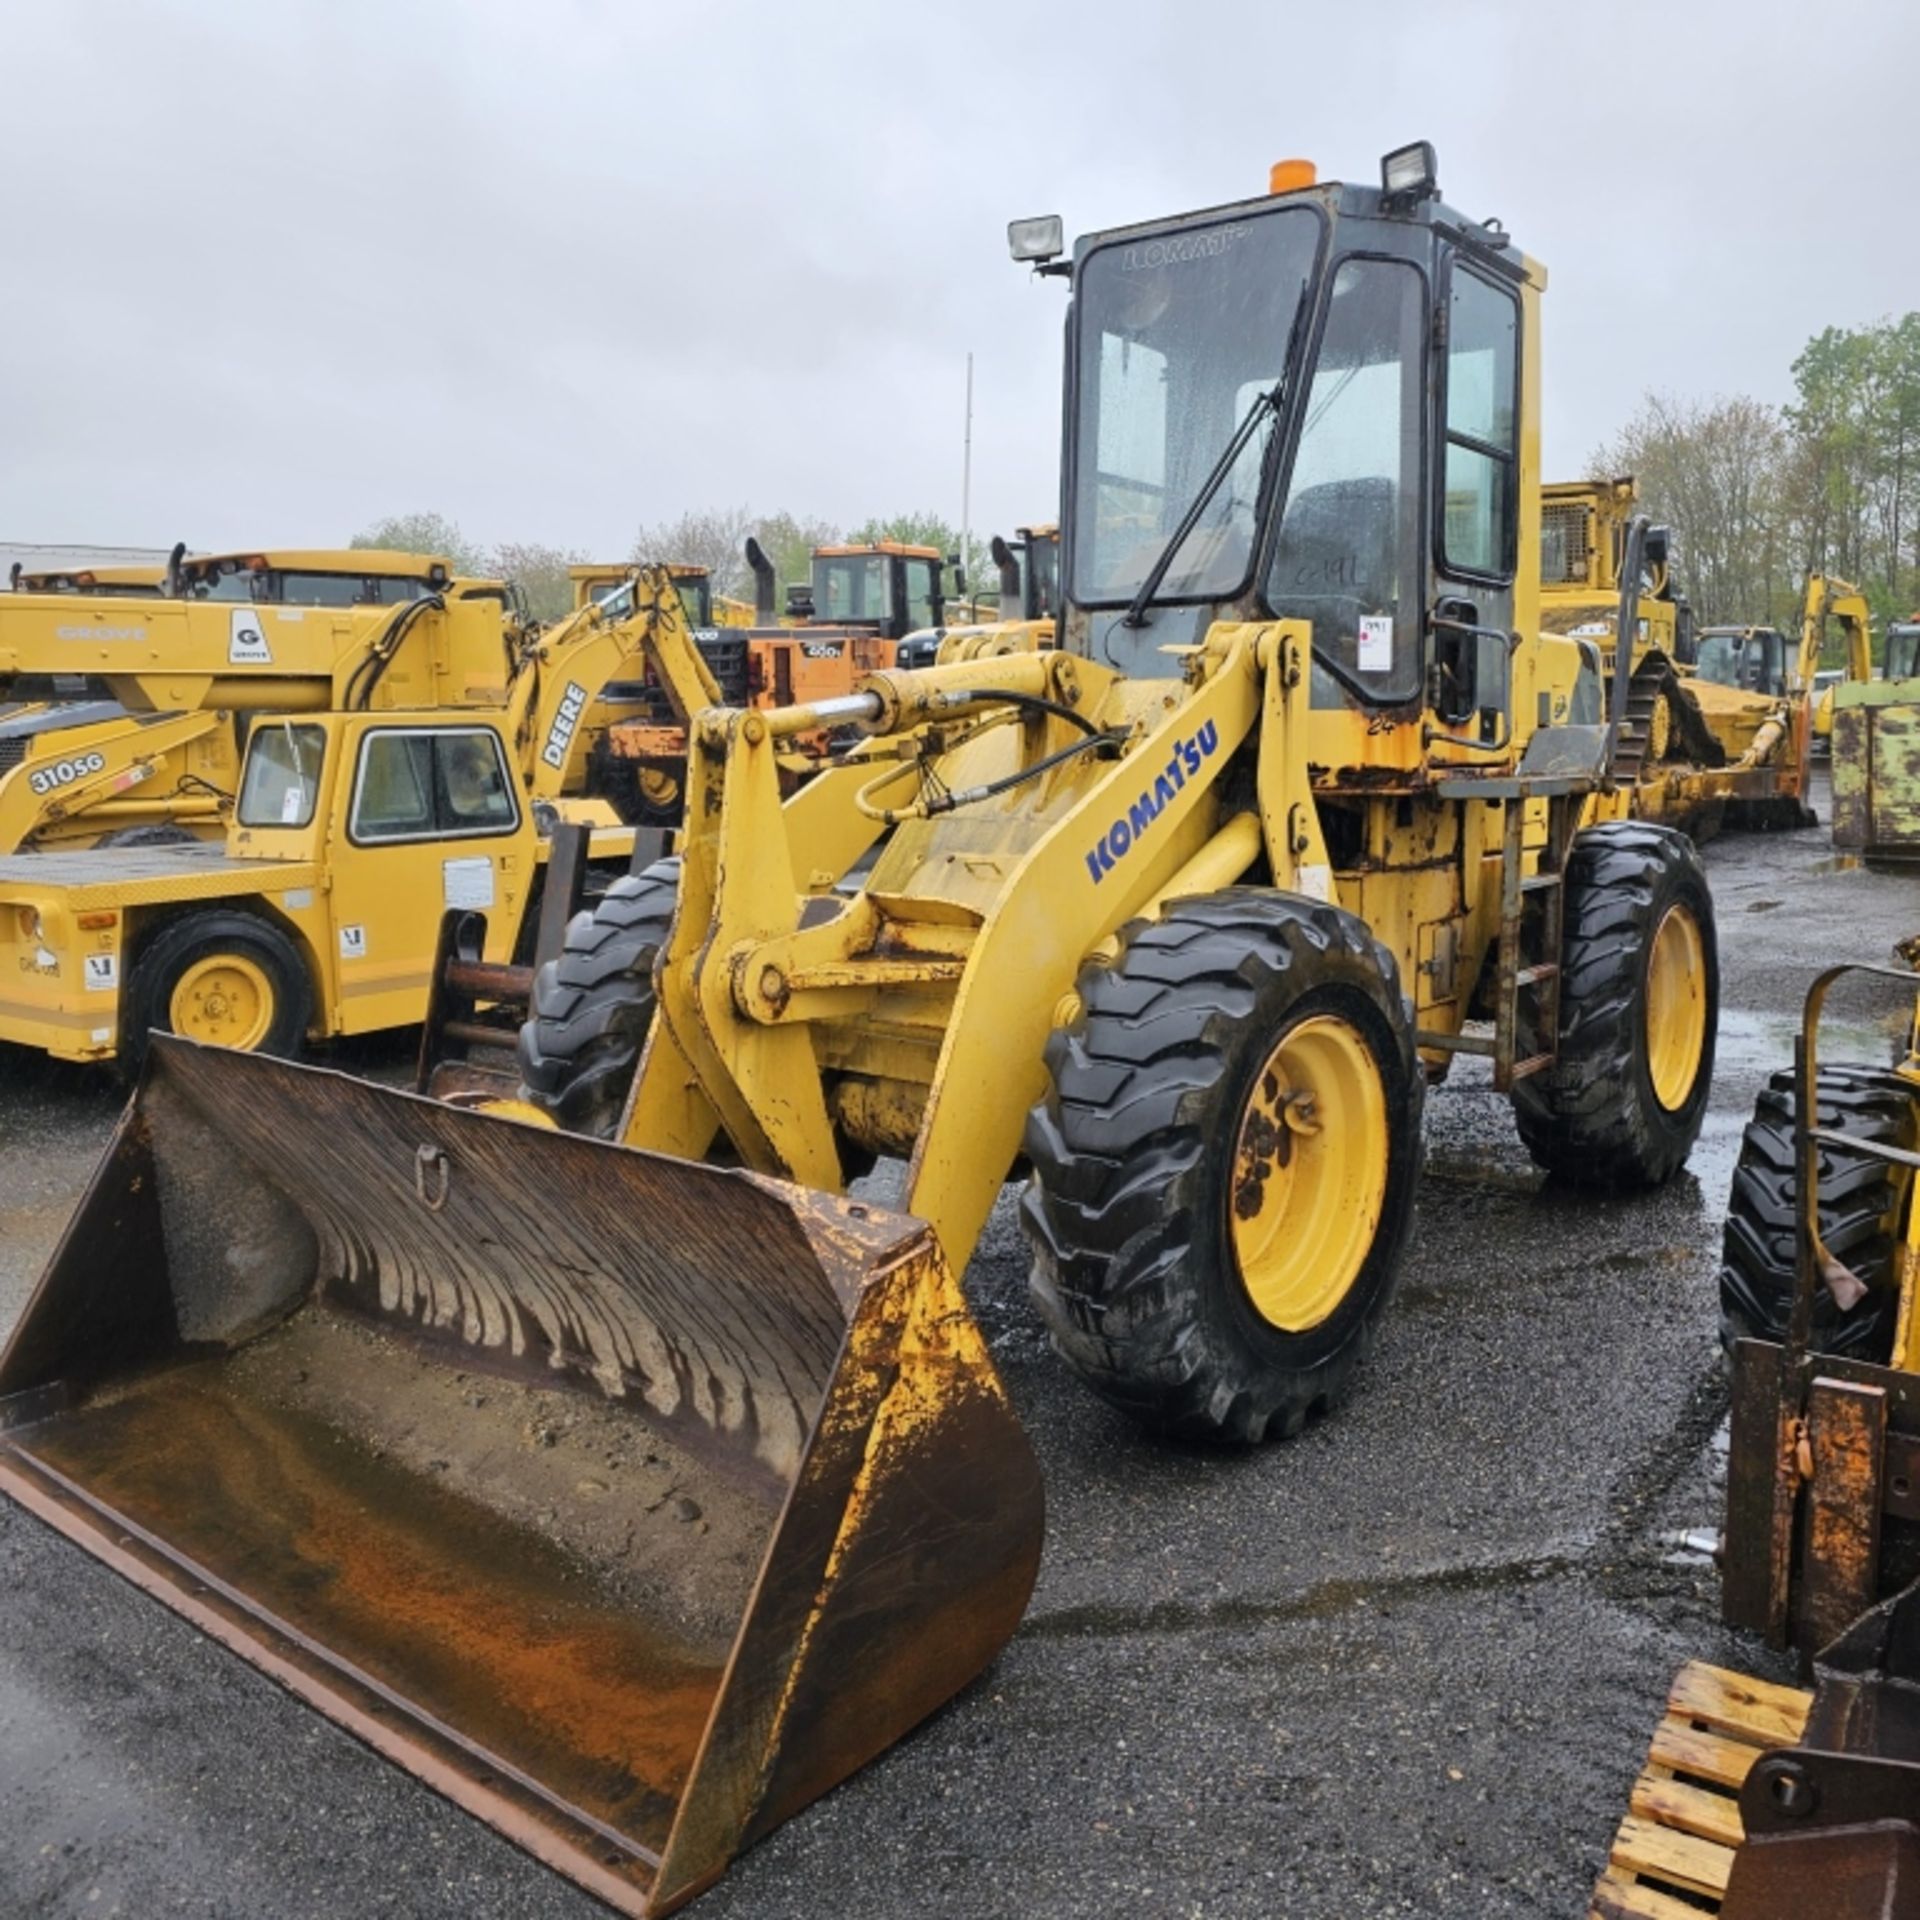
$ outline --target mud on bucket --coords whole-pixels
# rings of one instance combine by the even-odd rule
[[[548,1132],[276,1061],[159,1038],[102,1165],[0,1361],[0,1489],[448,1796],[623,1912],[661,1914],[713,1881],[729,1858],[901,1736],[988,1664],[1018,1624],[1037,1569],[1043,1511],[1037,1466],[932,1233],[920,1222],[772,1181]]]

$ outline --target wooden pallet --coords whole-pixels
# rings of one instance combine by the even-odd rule
[[[1812,1694],[1697,1663],[1688,1663],[1675,1678],[1660,1725],[1593,1897],[1589,1920],[1691,1920],[1719,1912],[1735,1850],[1744,1838],[1737,1797],[1748,1772],[1764,1752],[1798,1741],[1810,1708]]]

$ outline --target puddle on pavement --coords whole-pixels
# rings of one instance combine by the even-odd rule
[[[1814,863],[1806,870],[1813,875],[1822,875],[1863,869],[1865,863],[1860,857],[1852,855],[1836,855]]]

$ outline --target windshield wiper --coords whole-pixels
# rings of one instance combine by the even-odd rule
[[[1284,394],[1285,374],[1272,387],[1258,394],[1133,597],[1120,624],[1134,629],[1146,624],[1145,609],[1155,596],[1179,551],[1196,528],[1203,513],[1239,459],[1265,414],[1272,412],[1277,419]]]

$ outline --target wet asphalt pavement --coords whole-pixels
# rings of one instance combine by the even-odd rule
[[[1786,1062],[1803,989],[1814,968],[1845,956],[1878,961],[1920,921],[1913,883],[1839,865],[1823,830],[1722,839],[1707,850],[1720,934],[1724,1003],[1712,1113],[1687,1173],[1653,1197],[1599,1202],[1546,1188],[1476,1062],[1429,1098],[1427,1173],[1402,1290],[1350,1404],[1293,1444],[1228,1458],[1150,1442],[1084,1392],[1051,1358],[1025,1292],[1025,1254],[1007,1195],[968,1274],[968,1289],[1047,1474],[1050,1531],[1039,1587],[1023,1628],[993,1670],[907,1741],[743,1858],[694,1910],[702,1916],[1168,1915],[1321,1917],[1547,1915],[1577,1920],[1677,1665],[1701,1656],[1785,1677],[1760,1649],[1718,1628],[1712,1567],[1680,1537],[1719,1522],[1715,1435],[1723,1413],[1714,1282],[1721,1218],[1742,1124],[1769,1070]],[[604,1911],[0,1499],[0,1913],[10,1916],[591,1916]],[[94,1079],[0,1049],[0,1331],[10,1326],[93,1166],[118,1100]],[[1843,1053],[1885,1057],[1874,1009],[1850,1002]],[[398,1078],[406,1043],[345,1063]]]

